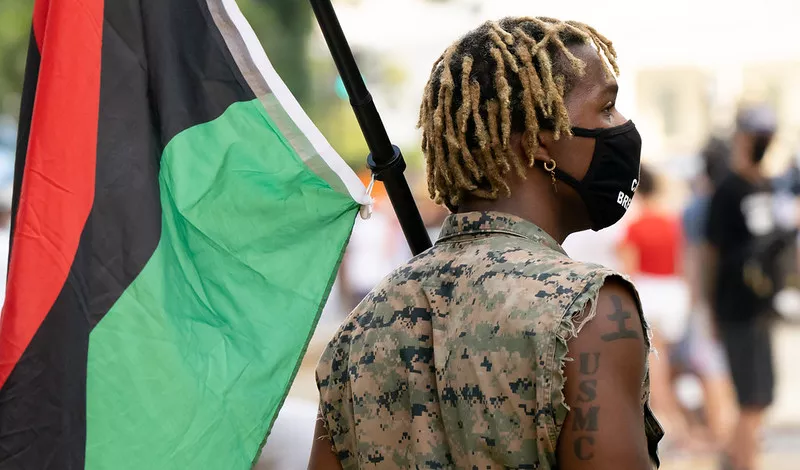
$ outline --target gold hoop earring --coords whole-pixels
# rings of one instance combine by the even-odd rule
[[[557,182],[556,179],[555,170],[557,165],[554,159],[551,159],[550,162],[544,162],[544,169],[550,173],[552,182],[555,192],[558,192]]]

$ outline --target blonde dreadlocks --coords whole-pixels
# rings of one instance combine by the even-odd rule
[[[565,22],[545,17],[530,18],[526,17],[487,22],[449,47],[435,63],[424,92],[418,127],[423,129],[422,148],[427,160],[428,188],[432,198],[454,210],[467,194],[484,199],[496,199],[501,192],[510,197],[506,175],[512,171],[524,178],[527,167],[534,165],[534,155],[538,145],[537,133],[542,129],[553,130],[556,139],[571,132],[571,126],[563,98],[573,84],[574,78],[584,74],[584,63],[570,52],[569,46],[584,44],[592,45],[607,59],[606,72],[617,74],[616,53],[610,41],[588,25],[572,21]],[[528,130],[527,155],[521,156],[510,149],[510,134]]]

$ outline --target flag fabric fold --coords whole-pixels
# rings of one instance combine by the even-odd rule
[[[369,202],[362,183],[317,130],[276,73],[234,0],[36,0],[21,116],[9,281],[0,324],[0,469],[247,469],[256,457],[288,389],[330,289],[360,206]]]

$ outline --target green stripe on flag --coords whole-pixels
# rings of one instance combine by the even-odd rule
[[[266,113],[261,102],[236,103],[214,121],[190,128],[174,138],[164,152],[160,177],[163,224],[160,244],[146,267],[90,335],[87,380],[87,469],[249,469],[287,392],[331,286],[359,207],[348,195],[337,192],[303,163]]]

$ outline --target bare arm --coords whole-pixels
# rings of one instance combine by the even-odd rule
[[[559,438],[557,453],[559,467],[563,470],[607,470],[615,469],[648,470],[654,468],[649,455],[644,426],[644,413],[641,401],[647,351],[640,317],[631,293],[620,281],[611,279],[600,291],[596,317],[587,323],[579,335],[570,341],[568,357],[572,359],[565,367],[566,382],[565,393],[567,404],[571,407]]]
[[[703,288],[704,278],[702,254],[703,250],[701,245],[693,244],[687,244],[684,251],[683,262],[684,279],[689,291],[691,308],[695,308],[704,304],[705,292]]]
[[[622,243],[617,248],[617,254],[622,266],[622,272],[629,275],[634,275],[638,273],[640,268],[639,265],[639,253],[637,248],[635,245],[628,243]]]
[[[316,424],[315,432],[308,470],[342,470],[342,467],[338,459],[333,450],[329,435],[324,423],[324,419],[320,416],[318,416]]]

